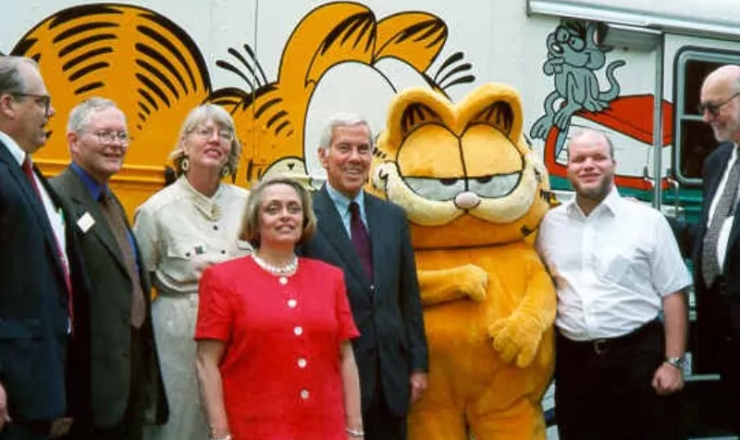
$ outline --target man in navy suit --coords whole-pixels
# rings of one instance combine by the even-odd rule
[[[694,282],[696,295],[698,327],[697,368],[705,372],[720,372],[722,384],[721,389],[726,391],[726,404],[718,405],[718,410],[726,412],[722,418],[731,423],[734,432],[740,435],[740,326],[740,216],[736,215],[738,208],[738,181],[740,177],[740,164],[738,150],[740,139],[740,65],[727,65],[717,69],[707,76],[701,89],[699,110],[702,114],[704,121],[710,125],[720,146],[706,158],[703,168],[703,196],[702,219],[699,225],[674,224],[684,249],[691,253],[694,267]]]
[[[74,410],[85,405],[75,400],[76,395],[84,399],[86,368],[81,360],[86,358],[85,306],[87,291],[86,279],[77,253],[74,233],[57,196],[31,162],[30,156],[46,142],[45,124],[54,113],[48,92],[35,61],[18,57],[0,57],[0,439],[44,439],[64,434],[69,428]]]
[[[353,315],[361,336],[353,341],[361,383],[364,438],[371,440],[401,440],[406,438],[406,417],[410,404],[418,398],[427,386],[428,356],[414,258],[406,215],[400,207],[363,192],[363,186],[367,180],[373,152],[373,136],[366,121],[354,115],[340,114],[332,117],[324,128],[318,153],[322,166],[326,169],[328,181],[315,195],[313,201],[318,224],[317,234],[302,247],[306,256],[320,259],[343,269]],[[361,437],[363,433],[348,429],[349,437]]]

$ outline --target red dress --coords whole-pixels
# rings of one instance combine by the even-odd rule
[[[219,369],[222,377],[224,401],[230,429],[234,440],[346,440],[343,392],[339,364],[341,342],[359,336],[347,300],[343,274],[340,269],[316,260],[300,258],[297,272],[292,277],[277,277],[260,268],[251,257],[244,257],[209,267],[201,277],[199,292],[200,297],[195,339],[217,339],[227,344]]]

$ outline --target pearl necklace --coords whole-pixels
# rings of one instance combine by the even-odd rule
[[[294,255],[291,261],[281,266],[274,266],[268,263],[262,259],[254,253],[252,255],[253,260],[263,269],[273,274],[279,276],[293,273],[297,270],[298,266],[298,258]]]

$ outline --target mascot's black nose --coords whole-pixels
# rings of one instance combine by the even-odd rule
[[[563,50],[561,45],[557,43],[552,43],[550,47],[550,51],[556,54],[561,55],[563,54]]]

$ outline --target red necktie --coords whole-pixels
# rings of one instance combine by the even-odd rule
[[[351,236],[351,240],[361,260],[363,268],[371,281],[373,278],[373,267],[371,247],[368,233],[366,227],[362,221],[358,204],[354,201],[350,203],[349,208],[351,216],[350,226]]]
[[[32,164],[30,158],[27,154],[22,166],[22,168],[26,176],[31,184],[38,199],[43,203],[43,199],[40,192],[35,179]]]
[[[73,302],[72,287],[68,264],[66,262],[66,258],[62,250],[60,243],[56,239],[56,235],[52,232],[55,238],[56,247],[56,251],[60,260],[60,263],[63,269],[65,281],[68,293],[68,312],[71,323],[74,323]],[[27,155],[21,167],[32,186],[37,197],[45,210],[42,196],[34,175],[32,164],[29,156]],[[71,329],[74,330],[74,325],[71,325]]]

